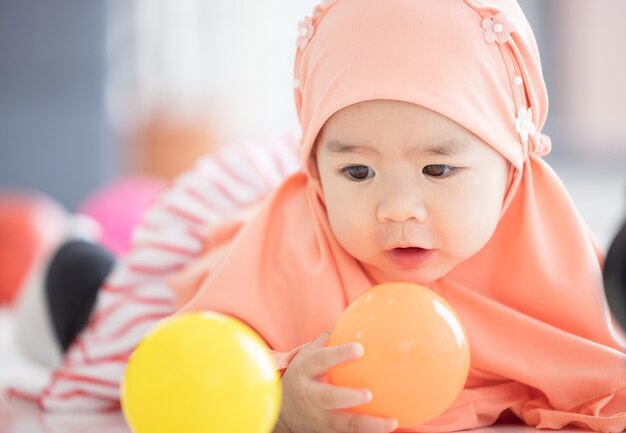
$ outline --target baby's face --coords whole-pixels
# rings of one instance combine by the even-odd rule
[[[491,147],[457,123],[433,111],[410,103],[388,100],[364,101],[345,108],[336,113],[327,121],[318,138],[315,154],[331,229],[341,245],[365,267],[375,281],[407,281],[426,284],[443,276],[458,264],[475,254],[488,242],[498,224],[508,180],[509,163]]]

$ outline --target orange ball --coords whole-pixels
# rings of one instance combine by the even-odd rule
[[[388,283],[373,287],[349,305],[337,322],[328,345],[337,345],[354,342],[360,342],[365,350],[363,357],[333,368],[329,376],[331,383],[337,386],[355,388],[368,388],[374,396],[369,403],[353,408],[356,412],[397,419],[399,427],[410,427],[426,423],[436,418],[450,406],[463,388],[469,372],[470,352],[467,335],[457,315],[446,301],[430,289],[412,283]]]

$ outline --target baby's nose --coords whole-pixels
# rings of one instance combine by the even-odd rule
[[[412,219],[418,222],[424,222],[427,217],[427,207],[424,199],[415,187],[405,187],[393,188],[386,192],[380,202],[377,209],[377,216],[379,221],[384,222],[404,222]]]

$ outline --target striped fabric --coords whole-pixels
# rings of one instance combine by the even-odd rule
[[[175,179],[155,200],[134,232],[130,253],[119,261],[101,289],[95,310],[87,326],[69,348],[60,367],[53,373],[47,386],[37,395],[29,395],[16,389],[9,391],[12,397],[33,399],[45,411],[109,411],[119,409],[119,385],[129,355],[148,330],[160,320],[174,313],[173,296],[166,283],[166,279],[171,273],[182,269],[201,252],[203,241],[213,226],[225,221],[239,209],[254,204],[263,198],[287,176],[297,170],[299,165],[296,135],[285,135],[279,138],[264,142],[251,142],[224,148],[217,152],[199,159],[192,168]]]

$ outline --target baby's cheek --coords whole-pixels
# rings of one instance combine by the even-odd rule
[[[333,212],[330,208],[327,213],[331,230],[336,239],[344,246],[343,244],[347,242],[351,236],[351,228],[348,219],[340,212]]]
[[[349,219],[344,219],[337,221],[334,227],[331,225],[336,238],[340,245],[353,256],[359,260],[363,260],[371,248],[373,236],[372,231],[364,222],[357,217]]]
[[[499,213],[494,213],[495,209],[490,209],[486,212],[484,208],[482,212],[477,212],[472,216],[471,221],[468,218],[468,222],[472,224],[467,228],[471,235],[468,239],[467,245],[468,253],[472,255],[484,247],[492,236],[497,226]]]
[[[474,207],[471,207],[457,214],[456,218],[447,221],[446,230],[445,243],[450,249],[452,254],[457,260],[462,261],[470,257],[482,248],[490,236],[492,223],[490,218],[482,212]]]

